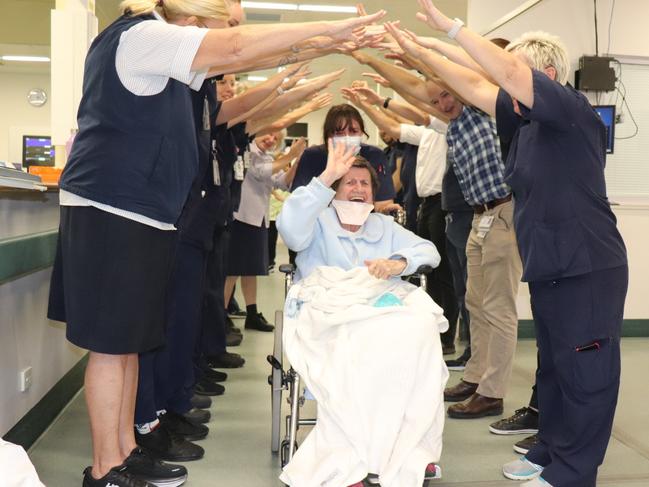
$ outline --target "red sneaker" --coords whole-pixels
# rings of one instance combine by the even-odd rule
[[[441,472],[441,468],[437,465],[433,463],[431,463],[426,467],[424,480],[438,479],[442,476]]]

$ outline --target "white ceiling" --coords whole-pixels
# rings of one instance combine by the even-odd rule
[[[2,0],[2,15],[0,15],[0,55],[31,51],[40,53],[47,52],[50,42],[50,10],[55,7],[55,0]],[[388,10],[388,20],[400,20],[403,26],[421,34],[432,35],[428,28],[414,17],[419,8],[416,0],[366,0],[365,5],[368,12],[373,12],[379,9]],[[342,79],[333,88],[335,93],[341,87],[360,77],[362,72],[368,70],[346,56],[336,55],[313,61],[312,68],[314,75],[345,67],[347,71]],[[257,23],[261,21],[260,16],[270,16],[282,22],[302,22],[326,19],[343,19],[347,14],[277,11],[251,9],[246,11],[250,17],[247,23]],[[99,20],[100,30],[104,28],[118,16],[118,6],[121,0],[96,0],[96,14]],[[437,0],[436,4],[450,16],[466,19],[466,10],[467,0]],[[45,73],[49,72],[49,65],[44,65],[8,63],[0,67],[0,72],[24,72]],[[300,0],[300,3],[342,5],[354,5],[355,1],[327,0]]]

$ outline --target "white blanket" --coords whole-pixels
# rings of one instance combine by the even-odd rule
[[[21,446],[10,443],[0,439],[0,468],[2,472],[2,478],[0,485],[15,487],[44,487],[39,478],[34,467],[25,451]]]
[[[318,422],[282,473],[281,480],[294,487],[346,487],[365,478],[368,473],[377,473],[382,487],[421,487],[427,464],[439,461],[442,449],[442,435],[445,413],[442,393],[449,375],[442,356],[439,333],[449,328],[441,309],[423,290],[398,279],[385,281],[372,278],[364,267],[346,271],[332,267],[319,267],[307,278],[292,287],[286,300],[283,337],[286,356],[318,402]],[[375,307],[374,303],[386,293],[390,293],[403,301],[403,306]]]

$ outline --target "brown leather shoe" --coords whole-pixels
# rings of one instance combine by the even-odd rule
[[[462,379],[458,384],[452,387],[449,387],[444,390],[444,400],[450,402],[456,402],[463,401],[467,399],[473,395],[476,391],[479,384],[467,382]]]
[[[457,419],[470,419],[491,416],[502,415],[503,411],[503,399],[486,397],[475,392],[469,399],[451,406],[447,410],[449,417]]]

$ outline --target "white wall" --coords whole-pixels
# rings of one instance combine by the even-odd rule
[[[645,151],[646,165],[640,159],[636,161],[635,174],[625,158],[632,157],[636,160],[640,150],[635,146],[649,144],[649,134],[645,123],[641,128],[638,137],[630,140],[616,140],[616,154],[608,157],[607,177],[610,195],[624,204],[613,208],[618,220],[618,226],[627,246],[630,270],[629,290],[625,310],[625,319],[649,319],[649,302],[646,298],[646,290],[649,286],[649,256],[646,251],[646,237],[649,226],[649,198],[646,191],[649,186],[649,179],[644,168],[649,166],[649,152]],[[488,37],[503,37],[512,40],[522,33],[532,30],[544,30],[559,36],[567,46],[573,66],[573,74],[580,56],[595,54],[594,10],[592,0],[542,0],[533,7],[489,34]],[[649,62],[649,30],[646,26],[646,20],[649,16],[649,2],[634,0],[616,0],[611,33],[610,51],[608,48],[608,30],[612,0],[598,0],[599,45],[600,55],[609,51],[613,56],[627,62]],[[511,11],[525,4],[534,3],[521,0],[468,0],[469,27],[481,33]],[[634,112],[649,121],[643,114],[649,106],[649,91],[644,95],[637,87],[634,91],[636,98],[629,100]],[[522,284],[518,298],[519,318],[531,319],[527,287]],[[645,86],[649,86],[649,66],[635,67],[624,67],[628,72],[628,85],[633,80],[636,86],[642,86],[643,67],[647,69]],[[616,196],[629,186],[635,176],[638,192],[646,195],[635,199]],[[617,134],[629,134],[631,121],[627,120],[623,124],[615,126]],[[606,103],[612,98],[608,95],[601,98],[600,103]],[[592,102],[596,97],[589,95]]]
[[[47,130],[43,133],[33,133],[33,135],[49,135],[50,117],[50,100],[42,107],[32,107],[27,100],[27,93],[34,88],[41,88],[50,96],[50,74],[30,74],[1,72],[0,77],[0,161],[21,162],[22,156],[22,135],[30,132]]]

